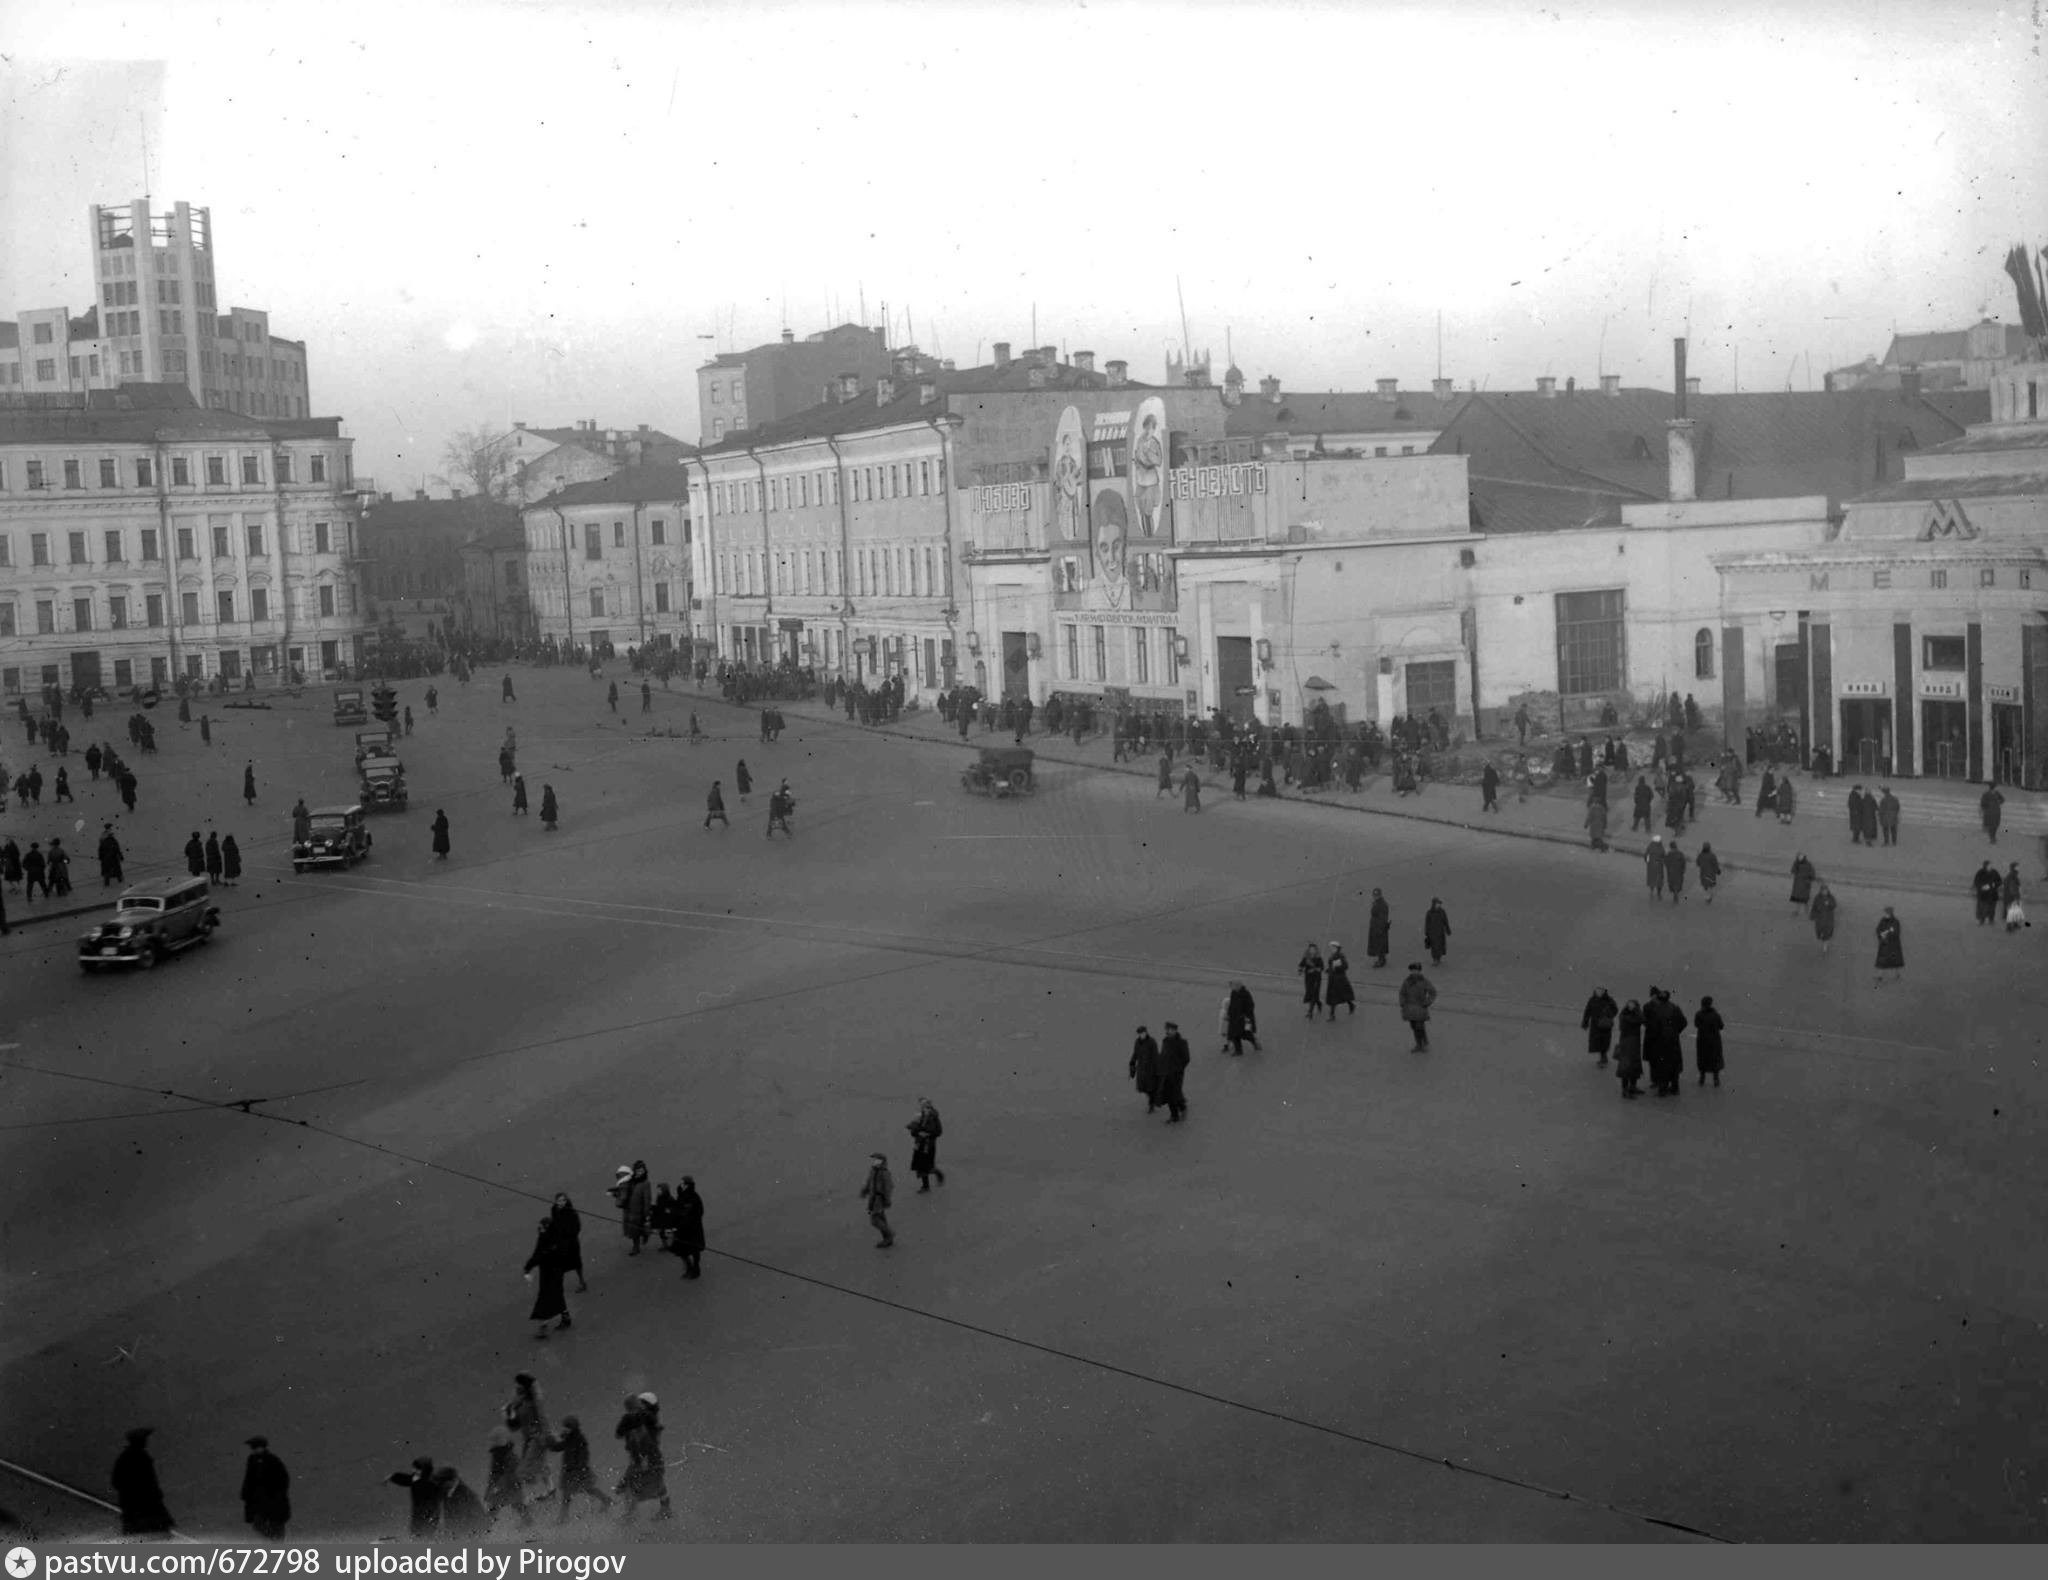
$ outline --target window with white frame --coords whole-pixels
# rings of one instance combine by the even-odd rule
[[[1695,679],[1708,681],[1714,677],[1715,649],[1713,631],[1704,627],[1696,631],[1694,643],[1694,657]]]
[[[1151,679],[1150,670],[1150,632],[1148,628],[1140,626],[1131,628],[1132,632],[1133,681],[1137,684],[1149,684]]]

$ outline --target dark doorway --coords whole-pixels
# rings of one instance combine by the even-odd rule
[[[1967,707],[1962,701],[1922,700],[1921,707],[1923,754],[1922,773],[1928,777],[1962,780],[1968,776]]]
[[[1803,643],[1779,643],[1775,650],[1773,709],[1779,723],[1788,727],[1796,734],[1798,745],[1798,761],[1804,764],[1809,744],[1806,723],[1806,681],[1805,648]]]
[[[1252,643],[1250,637],[1218,637],[1216,641],[1217,653],[1218,704],[1232,721],[1241,723],[1255,720],[1257,698]]]
[[[1991,708],[1992,720],[1992,777],[1995,782],[2018,786],[2025,783],[2026,758],[2022,707],[2018,704],[1994,703]]]
[[[1858,698],[1841,701],[1841,764],[1843,771],[1874,777],[1892,774],[1893,745],[1891,704],[1889,699]]]
[[[100,687],[102,683],[101,660],[98,651],[72,653],[70,657],[73,687],[89,690]]]
[[[1001,635],[1004,697],[1021,700],[1029,695],[1029,661],[1027,637],[1025,632],[1003,631]]]

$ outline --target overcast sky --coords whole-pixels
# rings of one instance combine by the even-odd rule
[[[1693,371],[1718,388],[1818,387],[1820,370],[1884,351],[1890,332],[2017,317],[2000,261],[2013,240],[2048,245],[2048,70],[2039,5],[1964,0],[1641,3],[839,5],[460,2],[274,5],[76,0],[0,8],[0,312],[93,300],[85,209],[142,194],[154,197],[212,207],[221,302],[268,309],[274,332],[306,340],[315,410],[344,417],[363,473],[401,490],[438,471],[446,434],[470,424],[644,423],[696,438],[695,367],[710,350],[772,339],[786,322],[801,336],[860,313],[967,365],[997,340],[1037,341],[1123,358],[1152,381],[1181,335],[1178,278],[1192,343],[1295,389],[1424,387],[1441,366],[1461,387],[1528,388],[1540,373],[1670,386],[1670,337],[1691,330]]]

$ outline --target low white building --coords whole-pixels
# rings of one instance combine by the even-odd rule
[[[631,467],[600,480],[571,485],[522,510],[526,557],[524,576],[538,636],[566,647],[688,647],[694,587],[690,515],[691,478],[685,465]]]
[[[119,688],[183,677],[236,679],[293,669],[311,677],[359,665],[370,623],[364,611],[352,445],[335,418],[260,419],[199,406],[184,384],[126,384],[115,390],[0,401],[0,692],[35,694],[45,685]]]

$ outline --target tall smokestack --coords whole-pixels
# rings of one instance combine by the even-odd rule
[[[1681,419],[1687,417],[1687,345],[1684,337],[1674,337],[1674,387],[1676,402],[1675,416]]]

